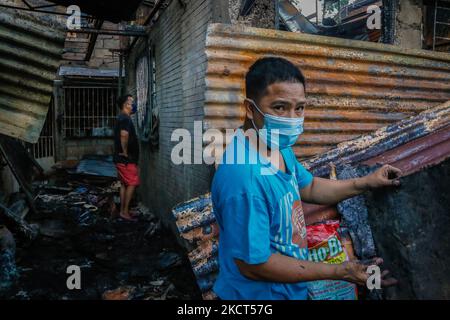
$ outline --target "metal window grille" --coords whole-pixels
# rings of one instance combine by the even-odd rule
[[[52,98],[48,112],[46,118],[44,125],[37,143],[32,145],[32,150],[34,158],[37,159],[50,157],[54,157],[55,153],[54,128],[55,121],[54,120],[54,102],[53,98]]]
[[[450,41],[450,1],[435,0],[434,3],[433,26],[433,50],[435,50],[437,45],[441,45],[444,44],[448,45]]]
[[[117,96],[117,87],[70,87],[64,87],[64,103],[63,130],[65,137],[70,138],[95,137],[112,137],[117,113],[117,108],[116,104]]]

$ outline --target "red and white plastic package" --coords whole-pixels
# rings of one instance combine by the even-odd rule
[[[349,252],[343,244],[339,231],[339,221],[331,220],[307,226],[307,236],[309,256],[310,261],[327,263],[332,264],[340,264],[349,260]],[[320,280],[318,281],[312,281],[308,282],[308,297],[312,300],[357,300],[357,289],[356,285],[346,281],[326,280]]]

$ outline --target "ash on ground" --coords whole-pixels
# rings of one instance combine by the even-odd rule
[[[8,290],[0,292],[0,298],[21,300],[26,299],[65,300],[81,299],[134,300],[189,299],[200,299],[201,295],[198,289],[188,260],[172,233],[162,225],[159,220],[142,205],[137,205],[138,222],[128,222],[117,217],[117,208],[118,188],[117,183],[107,187],[100,187],[83,183],[70,183],[63,186],[40,186],[41,190],[36,198],[35,203],[38,213],[27,217],[27,222],[36,225],[39,230],[39,236],[32,241],[25,241],[16,236],[16,267],[18,276],[16,281]],[[67,285],[68,279],[72,274],[66,272],[71,265],[78,266],[80,270],[81,289],[69,289]]]

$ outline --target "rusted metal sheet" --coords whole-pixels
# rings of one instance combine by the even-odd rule
[[[219,229],[213,213],[210,193],[176,206],[173,210],[173,214],[176,220],[176,223],[181,236],[185,241],[189,259],[194,273],[197,279],[197,283],[202,293],[204,299],[212,299],[216,298],[212,288],[218,272],[218,237]]]
[[[382,163],[397,163],[410,157],[417,160],[410,163],[411,167],[409,170],[430,164],[445,155],[445,151],[449,142],[446,134],[440,135],[440,130],[446,131],[450,125],[450,101],[423,112],[416,116],[411,117],[394,124],[381,128],[373,133],[361,137],[355,140],[341,143],[335,148],[323,154],[310,158],[304,162],[305,167],[309,169],[315,176],[326,176],[330,173],[330,162],[337,166],[344,163],[354,165],[374,158],[376,159],[371,161],[379,161]],[[434,144],[423,146],[422,140],[417,140],[431,134],[438,134],[439,138],[428,138],[424,140]],[[422,151],[430,155],[426,157],[422,157]],[[382,155],[388,152],[389,157]],[[433,152],[434,148],[439,151]],[[397,157],[390,154],[397,154]]]
[[[419,50],[406,50],[390,45],[264,29],[218,24],[211,24],[208,30],[206,49],[208,64],[206,76],[205,112],[205,128],[229,129],[239,127],[242,123],[245,115],[242,103],[245,95],[244,77],[250,65],[260,57],[268,55],[282,56],[290,60],[302,69],[307,79],[307,100],[305,132],[300,138],[294,149],[298,157],[305,158],[320,154],[334,147],[341,142],[350,140],[423,111],[450,99],[450,54]]]
[[[53,84],[61,57],[64,45],[65,34],[62,23],[58,22],[54,16],[41,14],[18,12],[3,7],[0,12],[0,133],[32,143],[37,142],[46,117],[52,93]]]
[[[445,128],[436,132],[412,141],[394,149],[388,151],[380,155],[363,162],[363,163],[368,165],[383,164],[390,164],[401,169],[404,175],[409,175],[422,170],[423,169],[440,163],[449,158],[450,158],[450,125]]]

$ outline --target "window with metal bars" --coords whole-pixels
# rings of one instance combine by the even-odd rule
[[[116,105],[117,95],[117,87],[74,87],[64,87],[64,104],[63,127],[64,137],[69,138],[100,137],[113,137],[113,130],[118,109]]]
[[[424,31],[424,48],[427,49],[446,52],[450,52],[450,0],[424,0],[424,18],[425,22]]]

